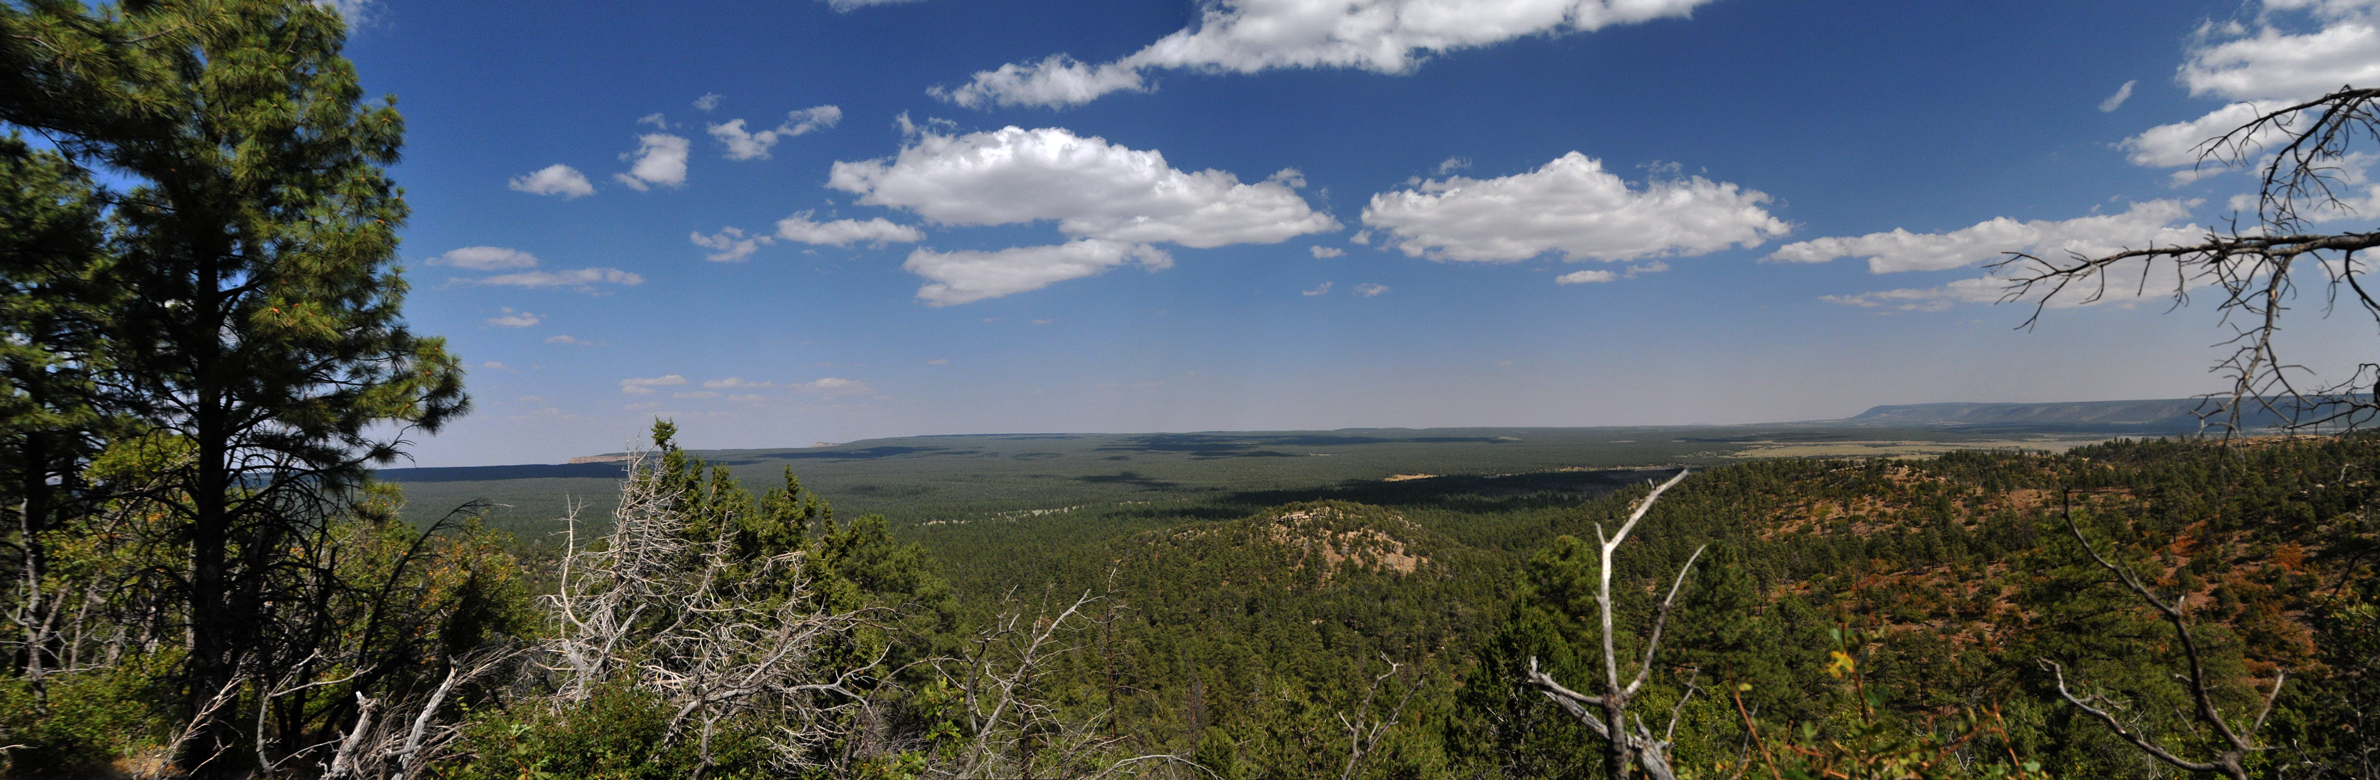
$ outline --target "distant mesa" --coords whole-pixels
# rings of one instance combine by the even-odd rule
[[[629,461],[632,456],[627,453],[609,453],[598,455],[574,457],[567,460],[567,464],[622,463]]]
[[[815,448],[824,448],[838,446],[839,443],[819,441],[811,443],[810,447]]]
[[[1877,406],[1848,419],[1822,423],[1855,427],[1933,428],[1961,432],[2095,432],[2149,434],[2189,434],[2201,431],[2201,414],[2216,408],[2212,399],[2170,399],[2047,403],[1939,403]],[[2288,422],[2260,407],[2242,410],[2241,426],[2248,429],[2271,428]],[[2205,421],[2214,425],[2224,421],[2222,416]],[[2253,398],[2246,404],[2256,407]]]

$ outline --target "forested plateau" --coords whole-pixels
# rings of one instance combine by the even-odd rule
[[[394,545],[429,545],[416,604],[436,645],[418,657],[412,717],[450,729],[422,773],[451,777],[886,776],[1603,777],[1603,739],[1529,682],[1532,667],[1582,690],[1601,673],[1596,539],[1623,524],[1667,468],[1351,482],[1268,492],[1269,506],[1238,494],[966,523],[906,524],[843,516],[795,478],[754,496],[730,471],[677,448],[666,428],[622,486],[618,518],[579,518],[577,539],[526,539],[463,519],[421,532],[388,509],[372,533]],[[2380,436],[2235,441],[2119,440],[2056,454],[1977,450],[1928,458],[1764,459],[1696,471],[1652,504],[1614,559],[1614,645],[1625,677],[1640,663],[1656,612],[1668,615],[1634,714],[1662,736],[1677,777],[2162,777],[2176,772],[2059,695],[2059,680],[2149,742],[2186,757],[2224,747],[2212,717],[2256,740],[2245,766],[2258,777],[2374,777],[2373,706],[2380,698],[2380,526],[2371,518]],[[38,683],[17,674],[6,690],[13,776],[139,771],[163,760],[180,724],[150,675],[176,651],[162,646]],[[2180,604],[2200,656],[2197,676],[2172,624],[2092,558],[2094,551]],[[350,732],[358,713],[317,702],[326,738]],[[719,693],[730,670],[777,688]],[[420,699],[462,676],[440,701]]]

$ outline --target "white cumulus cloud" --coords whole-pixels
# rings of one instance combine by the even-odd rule
[[[1313,257],[1320,259],[1324,259],[1341,257],[1345,254],[1345,250],[1333,247],[1311,246],[1309,250]]]
[[[715,250],[705,258],[715,262],[741,262],[756,250],[758,246],[773,243],[773,238],[766,235],[747,236],[740,229],[724,226],[721,232],[708,236],[696,232],[690,233],[690,241],[696,245]]]
[[[2157,126],[2125,140],[2119,144],[2131,162],[2144,167],[2165,167],[2194,166],[2199,163],[2207,142],[2285,104],[2279,101],[2251,101],[2231,104],[2193,120]],[[2281,137],[2281,132],[2273,130],[2242,138],[2254,147]],[[2185,183],[2199,176],[2192,171],[2177,174],[2176,183]]]
[[[1391,291],[1388,286],[1372,283],[1364,283],[1355,286],[1353,293],[1361,297],[1374,297]]]
[[[474,246],[451,250],[426,262],[431,266],[446,266],[475,271],[494,271],[535,267],[539,260],[529,253],[509,248],[486,246]]]
[[[2214,95],[2234,100],[2297,99],[2319,95],[2346,85],[2380,84],[2380,4],[2369,2],[2307,2],[2303,0],[2267,0],[2252,25],[2206,25],[2178,76],[2194,95]]]
[[[938,224],[997,225],[1052,220],[1069,237],[1127,243],[1170,243],[1199,248],[1245,243],[1274,243],[1299,235],[1337,230],[1338,222],[1308,205],[1288,178],[1247,183],[1220,169],[1190,172],[1172,168],[1157,150],[1136,150],[1058,128],[1027,130],[1012,126],[996,131],[953,136],[924,131],[894,158],[834,164],[828,186],[858,194],[860,203],[906,209]]]
[[[686,179],[689,144],[687,138],[661,133],[639,135],[639,149],[623,154],[620,159],[631,161],[631,169],[625,173],[615,174],[615,179],[638,191],[647,191],[650,185],[681,187]]]
[[[1018,105],[1061,106],[1084,103],[1114,91],[1146,91],[1146,70],[1252,73],[1273,68],[1346,67],[1391,74],[1407,74],[1432,54],[1491,45],[1521,37],[1582,32],[1667,17],[1683,17],[1709,0],[1218,0],[1205,4],[1197,22],[1115,62],[1092,65],[1062,55],[977,73],[958,88],[933,88],[929,93],[962,106]]]
[[[1136,262],[1151,271],[1171,267],[1171,255],[1148,245],[1086,238],[1060,245],[1023,247],[992,251],[964,251],[940,252],[920,248],[911,253],[902,268],[930,280],[916,293],[918,298],[935,307],[955,305],[1038,289],[1056,282],[1094,275],[1124,264]]]
[[[1795,262],[1825,262],[1844,257],[1866,258],[1872,273],[1945,270],[1973,266],[2006,257],[2009,252],[2021,252],[2053,260],[2063,260],[2073,255],[2100,256],[2126,248],[2193,243],[2203,240],[2207,231],[2187,221],[2195,202],[2156,200],[2133,204],[2126,212],[2055,221],[2037,220],[2023,222],[2003,217],[1944,233],[1912,233],[1903,229],[1851,237],[1827,237],[1784,245],[1766,259]]]
[[[682,375],[671,374],[658,377],[623,379],[619,384],[622,393],[634,395],[651,395],[657,392],[655,388],[684,385],[688,382]]]
[[[727,148],[727,158],[735,160],[764,159],[770,157],[770,149],[783,138],[797,137],[821,129],[834,127],[842,118],[842,111],[835,105],[823,105],[791,112],[786,122],[773,129],[747,132],[744,119],[735,119],[725,123],[709,125],[707,131]]]
[[[1333,282],[1325,281],[1316,288],[1312,290],[1301,291],[1301,295],[1309,297],[1321,296],[1329,293],[1333,286]]]
[[[1606,283],[1614,281],[1618,276],[1611,271],[1607,270],[1581,270],[1562,275],[1556,278],[1556,284],[1565,286],[1570,285],[1593,283]]]
[[[924,239],[924,234],[916,228],[894,223],[880,217],[867,220],[841,219],[823,223],[812,221],[812,211],[802,211],[777,222],[776,237],[790,242],[842,247],[857,243],[881,244],[886,243],[915,243]]]
[[[2251,22],[2208,23],[2201,28],[2177,77],[2193,96],[2219,97],[2232,103],[2195,120],[2158,126],[2123,143],[2133,163],[2150,167],[2172,167],[2198,164],[2200,144],[2241,124],[2258,114],[2321,95],[2345,85],[2365,86],[2380,83],[2380,4],[2365,0],[2266,0]],[[2250,157],[2280,133],[2246,140]],[[2189,172],[2177,175],[2176,183],[2184,183],[2199,176]]]
[[[707,93],[694,100],[692,105],[699,110],[706,112],[715,110],[725,96],[715,93]]]
[[[540,195],[561,195],[568,200],[596,193],[590,181],[579,171],[567,165],[555,164],[531,173],[515,177],[508,182],[508,187],[513,190]]]
[[[1439,260],[1514,262],[1558,251],[1568,260],[1619,261],[1666,255],[1697,255],[1737,246],[1752,247],[1790,231],[1789,225],[1764,210],[1767,194],[1697,177],[1651,181],[1639,189],[1604,169],[1599,161],[1573,151],[1531,172],[1484,180],[1458,176],[1421,182],[1412,189],[1375,194],[1361,215],[1365,225],[1392,235],[1395,246],[1407,254]]]

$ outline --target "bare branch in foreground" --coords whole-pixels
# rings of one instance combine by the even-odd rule
[[[2237,223],[2194,244],[2131,248],[2099,256],[2075,255],[2061,262],[2016,252],[1988,267],[2004,284],[2002,302],[2030,301],[2035,308],[2021,327],[2036,326],[2048,305],[2092,304],[2105,298],[2115,268],[2137,264],[2142,272],[2134,294],[2147,294],[2150,275],[2170,271],[2174,305],[2186,304],[2193,286],[2215,286],[2223,296],[2217,310],[2234,335],[2220,344],[2232,349],[2213,369],[2231,385],[2227,391],[2207,395],[2199,417],[2233,435],[2253,421],[2291,431],[2357,427],[2380,419],[2380,362],[2363,361],[2350,372],[2321,379],[2307,367],[2286,362],[2277,344],[2286,305],[2298,291],[2294,277],[2308,260],[2325,278],[2327,309],[2335,308],[2343,292],[2374,319],[2380,319],[2380,299],[2362,281],[2368,266],[2358,254],[2380,246],[2380,231],[2317,233],[2311,225],[2354,215],[2356,205],[2341,196],[2359,175],[2356,146],[2380,141],[2380,89],[2342,88],[2322,97],[2262,112],[2246,123],[2197,146],[2201,165],[2256,166],[2259,186],[2255,223],[2243,228]]]
[[[2069,531],[2098,566],[2114,574],[2125,588],[2158,612],[2173,627],[2187,660],[2187,675],[2175,676],[2189,687],[2196,720],[2212,729],[2221,740],[2222,747],[2211,761],[2193,761],[2181,757],[2128,728],[2119,719],[2093,703],[2104,699],[2099,694],[2077,696],[2068,689],[2062,666],[2045,658],[2038,661],[2053,674],[2059,694],[2064,700],[2106,725],[2110,730],[2158,760],[2184,771],[2203,773],[2220,773],[2235,780],[2248,780],[2244,762],[2249,755],[2272,749],[2254,744],[2254,736],[2266,720],[2286,680],[2286,671],[2276,677],[2259,713],[2245,731],[2235,730],[2215,706],[2200,646],[2186,619],[2187,595],[2179,596],[2170,604],[2150,590],[2132,570],[2103,556],[2086,538],[2071,514],[2071,490],[2065,495],[2064,518]]]
[[[1534,656],[1523,679],[1604,739],[1606,772],[1616,780],[1626,780],[1638,766],[1656,780],[1675,780],[1668,753],[1677,719],[1682,713],[1683,699],[1675,709],[1663,736],[1657,737],[1638,717],[1631,723],[1628,708],[1650,677],[1665,625],[1686,577],[1708,545],[1699,548],[1681,568],[1657,611],[1637,670],[1627,684],[1621,682],[1620,660],[1615,641],[1611,582],[1615,552],[1663,493],[1682,481],[1691,471],[1683,468],[1677,475],[1658,485],[1638,503],[1616,534],[1606,537],[1599,523],[1597,527],[1600,571],[1597,599],[1599,613],[1604,677],[1599,694],[1585,694],[1566,687],[1540,670]],[[1698,690],[1690,678],[1684,698]]]
[[[1349,735],[1349,756],[1341,775],[1341,780],[1353,780],[1363,761],[1378,745],[1383,736],[1394,728],[1402,713],[1419,688],[1419,684],[1407,683],[1405,692],[1383,718],[1371,719],[1372,705],[1383,683],[1397,676],[1401,666],[1382,653],[1381,659],[1389,668],[1371,681],[1357,710],[1356,719],[1350,720],[1344,712],[1336,715]]]

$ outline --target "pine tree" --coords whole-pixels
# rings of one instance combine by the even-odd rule
[[[158,436],[181,441],[196,455],[169,476],[179,537],[168,541],[187,550],[188,571],[179,573],[188,637],[184,702],[202,724],[182,763],[229,774],[253,751],[220,694],[245,676],[299,662],[307,653],[277,634],[276,593],[307,562],[298,546],[334,500],[363,479],[366,465],[394,460],[410,431],[430,431],[467,409],[460,367],[439,339],[414,336],[402,320],[396,232],[408,210],[383,169],[397,160],[403,124],[390,99],[367,105],[351,64],[340,56],[346,29],[334,10],[303,0],[148,0],[98,7],[62,0],[0,5],[0,122],[40,131],[74,164],[107,171],[126,184],[103,189],[115,256],[108,281],[129,293],[98,317],[112,341],[99,380],[111,404]]]
[[[88,177],[57,153],[33,149],[19,137],[0,138],[0,503],[16,515],[0,532],[9,584],[21,593],[6,642],[19,649],[10,660],[15,671],[24,677],[39,706],[46,707],[45,678],[57,665],[55,616],[64,604],[39,586],[51,568],[50,554],[39,540],[70,518],[87,513],[94,498],[82,472],[103,445],[111,419],[99,401],[96,373],[105,363],[102,311],[121,294],[106,281],[107,260],[101,208]]]

